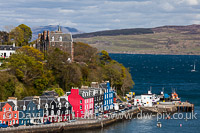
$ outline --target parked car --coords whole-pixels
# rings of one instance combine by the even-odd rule
[[[18,127],[20,125],[18,124],[14,124],[13,127]]]
[[[33,126],[35,124],[31,123],[26,123],[26,126]]]
[[[119,105],[119,109],[121,109],[125,108],[125,106],[121,104]]]
[[[51,124],[51,123],[48,119],[45,123],[44,121],[45,126],[47,124]]]
[[[0,128],[7,128],[9,126],[5,124],[0,124]]]
[[[72,122],[76,122],[76,119],[71,119],[73,120],[69,120]]]
[[[126,111],[130,109],[128,108],[123,109]]]

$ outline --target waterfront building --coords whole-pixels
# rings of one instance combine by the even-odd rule
[[[154,105],[152,104],[157,104],[158,101],[160,101],[160,99],[156,94],[152,94],[151,90],[149,90],[147,94],[143,94],[140,96],[135,96],[134,103],[135,106],[140,106],[151,107]]]
[[[62,122],[70,120],[72,117],[72,107],[70,103],[64,98],[59,98],[45,97],[41,97],[41,105],[43,106],[44,110],[44,122],[48,121],[47,120],[51,122]]]
[[[105,112],[106,111],[113,110],[114,109],[114,105],[113,101],[114,103],[113,97],[114,99],[114,90],[112,90],[111,86],[110,88],[110,83],[108,82],[106,83],[102,83],[101,82],[100,87],[105,89],[103,89],[104,91],[104,108],[103,106]]]
[[[40,106],[40,105],[36,103],[36,100],[18,100],[17,103],[19,114],[19,125],[27,125],[37,123],[42,123],[42,119],[40,118],[43,118],[43,110]]]
[[[10,102],[0,102],[0,124],[2,123],[7,125],[10,126],[15,125],[13,124],[18,124],[19,122],[19,112],[17,111],[17,107],[13,102],[9,101]]]
[[[90,90],[91,95],[93,95],[94,99],[94,113],[96,114],[104,112],[103,111],[103,106],[104,98],[104,94],[102,88],[89,88]]]
[[[94,98],[92,94],[91,96],[90,90],[79,89],[77,88],[72,88],[71,90],[71,94],[69,94],[68,99],[70,104],[72,105],[74,113],[75,113],[75,117],[87,117],[93,115],[94,109]]]

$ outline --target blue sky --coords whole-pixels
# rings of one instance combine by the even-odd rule
[[[115,29],[145,27],[154,27],[166,25],[181,25],[200,24],[200,0],[0,0],[0,30],[3,30],[5,25],[12,25],[16,26],[23,23],[31,27],[38,26],[53,25],[57,25],[59,24],[63,26],[73,27],[85,32],[89,32],[103,30]]]

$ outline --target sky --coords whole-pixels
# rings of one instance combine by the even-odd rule
[[[86,32],[92,32],[97,31],[114,29],[135,28],[148,28],[161,26],[168,25],[181,25],[200,24],[200,0],[0,0],[0,30],[4,30],[6,25],[10,25],[17,26],[23,23],[30,27],[52,25],[57,25],[59,24],[63,26],[76,28],[81,31]]]

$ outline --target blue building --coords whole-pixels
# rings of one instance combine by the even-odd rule
[[[18,103],[17,104],[19,112],[19,125],[28,125],[32,123],[32,124],[35,123],[42,123],[43,117],[43,110],[40,106],[40,105],[35,102],[37,101],[25,100],[20,100],[16,102]]]
[[[103,104],[104,111],[106,111],[114,109],[114,105],[113,100],[114,96],[114,92],[110,86],[110,84],[108,81],[107,83],[103,85],[104,84],[99,85],[102,86],[104,89],[104,106]]]

